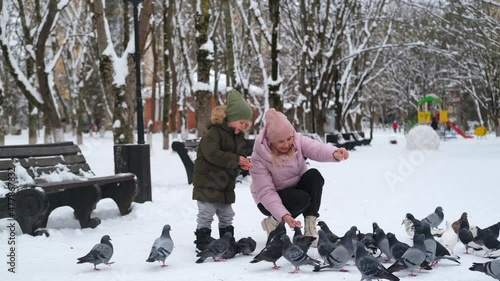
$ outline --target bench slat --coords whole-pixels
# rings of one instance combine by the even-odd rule
[[[48,166],[46,167],[33,167],[33,169],[27,169],[28,172],[31,177],[37,177],[43,173],[48,174],[49,174],[58,170],[58,168],[54,166]],[[79,175],[80,169],[86,172],[90,172],[90,166],[86,163],[77,163],[79,164],[65,165],[69,170],[70,172],[74,174]],[[36,171],[36,176],[34,175],[34,171]]]
[[[81,153],[80,155],[56,156],[40,158],[34,158],[32,157],[19,159],[21,165],[25,168],[33,167],[34,166],[43,167],[50,166],[54,166],[58,164],[70,164],[85,163],[86,161],[83,155]]]
[[[122,182],[132,180],[135,178],[135,175],[131,173],[123,173],[120,174],[109,176],[88,178],[87,180],[78,181],[78,180],[71,181],[57,182],[44,183],[36,184],[36,186],[43,188],[46,192],[50,192],[57,191],[63,189],[73,188],[77,187],[88,186],[93,184],[104,185],[112,183]]]
[[[81,152],[79,147],[71,142],[66,142],[64,143],[58,143],[42,145],[32,146],[34,145],[28,145],[8,146],[8,149],[0,149],[0,158],[24,158],[45,156],[64,155],[75,155]]]
[[[5,159],[7,160],[0,159],[0,171],[2,171],[10,169],[10,168],[14,168],[13,161],[10,159]]]
[[[6,171],[0,171],[0,181],[2,181],[7,182],[9,179],[9,173],[11,172],[4,170]]]

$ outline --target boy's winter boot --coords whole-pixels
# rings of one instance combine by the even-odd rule
[[[266,231],[266,232],[269,237],[270,232],[276,229],[278,225],[278,221],[273,218],[275,217],[270,216],[262,220],[261,225],[264,231]]]
[[[226,232],[230,232],[234,238],[234,228],[231,224],[230,226],[228,226],[224,228],[219,228],[219,233],[221,239],[222,237]]]
[[[318,240],[319,236],[316,228],[317,222],[317,217],[313,216],[306,216],[305,219],[304,235],[307,236],[311,236],[316,237],[316,240],[313,241],[311,245],[311,247],[317,248]]]
[[[205,250],[209,243],[210,243],[215,239],[211,237],[211,229],[207,228],[200,228],[195,231],[196,239],[194,242],[196,245],[196,251],[199,252]]]

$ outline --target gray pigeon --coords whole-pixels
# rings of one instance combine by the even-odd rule
[[[196,256],[200,258],[195,262],[198,263],[203,263],[207,258],[212,257],[214,261],[219,261],[221,260],[223,255],[229,250],[230,244],[230,240],[232,236],[231,232],[226,232],[222,237],[222,238],[214,240],[209,244],[207,245],[206,249],[197,254],[198,255]]]
[[[165,263],[166,258],[171,254],[174,246],[174,244],[170,236],[171,227],[168,224],[164,226],[160,237],[155,240],[152,247],[148,258],[145,262],[149,262],[162,261],[162,267],[168,266]]]
[[[238,252],[238,246],[234,237],[230,237],[229,242],[229,246],[227,251],[223,254],[221,258],[224,259],[229,259],[234,257]]]
[[[281,240],[283,241],[282,249],[282,253],[283,257],[289,261],[295,268],[295,270],[289,273],[299,273],[301,265],[309,265],[313,266],[321,264],[320,262],[308,256],[306,252],[302,250],[298,245],[292,244],[289,237],[286,234],[281,236]]]
[[[256,248],[256,242],[251,237],[247,237],[245,238],[241,238],[241,239],[237,241],[237,252],[238,252],[244,255],[248,255],[254,252]]]
[[[348,272],[348,270],[342,269],[345,265],[351,258],[354,252],[353,240],[355,236],[356,228],[352,228],[347,231],[345,235],[341,238],[339,242],[331,246],[326,246],[329,247],[321,252],[318,245],[318,251],[320,255],[324,259],[325,263],[322,265],[316,265],[313,271],[317,272],[325,268],[330,268],[344,272]],[[332,246],[335,248],[328,253],[325,253],[331,249]]]
[[[96,266],[102,263],[108,265],[115,263],[113,262],[109,262],[113,254],[113,246],[110,241],[111,241],[110,235],[104,235],[101,239],[100,244],[96,244],[89,253],[84,256],[77,259],[78,260],[77,264],[86,263],[94,263],[94,270],[100,270]]]
[[[387,269],[391,273],[402,270],[406,269],[410,271],[410,276],[417,276],[413,272],[414,269],[418,267],[425,261],[426,255],[426,250],[424,242],[425,236],[424,234],[416,234],[414,238],[414,245],[406,251],[400,259],[396,260],[396,262]]]
[[[356,242],[356,253],[355,264],[358,269],[362,275],[361,280],[374,280],[385,279],[393,281],[397,281],[401,280],[398,277],[387,271],[387,269],[383,266],[380,263],[376,258],[368,254],[364,246],[361,242]]]
[[[301,229],[298,227],[294,227],[294,229],[293,244],[294,244],[300,247],[303,251],[307,253],[311,245],[316,239],[316,237],[303,235]]]
[[[275,235],[271,241],[269,243],[264,249],[262,249],[260,253],[256,255],[250,263],[257,263],[261,261],[273,262],[273,269],[277,269],[281,268],[276,264],[276,262],[282,255],[282,248],[283,242],[281,239],[281,235],[283,235],[286,233],[282,233],[278,235],[280,236]]]
[[[281,235],[286,233],[285,222],[283,221],[282,220],[274,230],[270,232],[266,242],[266,246],[270,244],[272,240],[276,238],[279,239],[280,239]]]
[[[401,258],[402,256],[410,247],[409,245],[400,241],[396,238],[395,234],[389,232],[386,234],[387,240],[388,238],[390,250],[392,255],[396,260]]]
[[[378,249],[376,245],[376,242],[374,238],[373,233],[363,233],[359,232],[356,236],[357,236],[357,240],[361,242],[365,247],[368,250],[372,252],[372,255],[375,255],[377,253]]]
[[[437,228],[442,222],[444,218],[444,215],[442,207],[438,206],[433,213],[430,214],[425,218],[421,220],[422,223],[426,223],[430,225],[431,228]]]
[[[375,241],[376,245],[386,257],[388,259],[385,261],[389,262],[393,257],[391,251],[390,252],[389,242],[386,236],[384,231],[380,228],[376,222],[375,221],[372,225],[373,229],[373,234]]]
[[[317,224],[325,233],[327,237],[330,242],[335,243],[339,240],[340,240],[340,237],[339,237],[333,233],[332,232],[329,228],[327,224],[323,221],[319,221]]]
[[[424,242],[426,249],[426,259],[425,259],[429,264],[434,265],[434,262],[436,254],[437,243],[430,231],[430,225],[426,223],[423,224],[423,229],[422,233],[425,235]]]
[[[482,272],[489,276],[493,277],[495,279],[500,280],[500,259],[497,259],[492,261],[484,263],[473,263],[472,267],[469,268],[469,270]]]

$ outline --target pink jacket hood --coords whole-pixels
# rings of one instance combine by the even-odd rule
[[[296,132],[294,133],[295,153],[294,157],[286,161],[282,167],[274,167],[272,161],[272,153],[266,137],[267,128],[265,127],[256,138],[251,159],[253,167],[250,171],[252,179],[251,188],[251,192],[255,202],[261,203],[279,222],[284,215],[290,214],[283,205],[277,191],[293,186],[297,184],[302,174],[308,171],[304,157],[320,162],[338,162],[333,158],[333,154],[338,148],[329,144],[324,144]]]

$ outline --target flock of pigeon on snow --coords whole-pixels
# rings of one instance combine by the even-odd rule
[[[313,266],[315,272],[326,269],[346,272],[344,267],[352,258],[361,274],[361,280],[386,279],[394,281],[400,280],[393,272],[408,270],[413,277],[416,270],[432,270],[440,260],[448,260],[459,264],[460,257],[454,254],[453,250],[458,241],[464,244],[467,254],[470,249],[477,251],[486,248],[485,257],[494,260],[484,263],[473,263],[469,270],[482,272],[500,281],[500,243],[498,239],[500,230],[500,222],[483,229],[469,224],[466,212],[451,225],[446,221],[447,228],[443,231],[437,227],[443,222],[444,215],[442,207],[437,207],[435,211],[422,220],[418,220],[409,212],[403,220],[407,234],[413,238],[413,246],[400,242],[393,233],[387,233],[374,222],[373,233],[360,233],[356,226],[351,227],[342,238],[332,233],[324,221],[317,222],[320,228],[317,249],[323,263],[307,255],[310,246],[316,238],[302,234],[300,228],[295,228],[292,240],[286,233],[284,222],[280,223],[276,229],[269,234],[265,247],[249,263],[264,261],[273,263],[273,268],[278,269],[277,260],[284,256],[296,269],[290,273],[300,272],[300,266],[307,265]],[[196,263],[202,263],[208,258],[218,261],[233,257],[238,253],[249,255],[255,250],[256,244],[251,237],[241,239],[236,243],[231,233],[227,232],[219,239],[214,239],[205,250],[198,253]],[[98,264],[112,265],[113,248],[109,234],[101,238],[101,243],[94,246],[88,254],[78,259],[78,263],[93,263],[96,271]],[[154,241],[147,262],[161,262],[162,267],[168,266],[164,262],[172,252],[174,244],[170,236],[170,225],[164,225],[161,236]],[[386,269],[379,260],[383,254],[386,262],[396,261]]]

